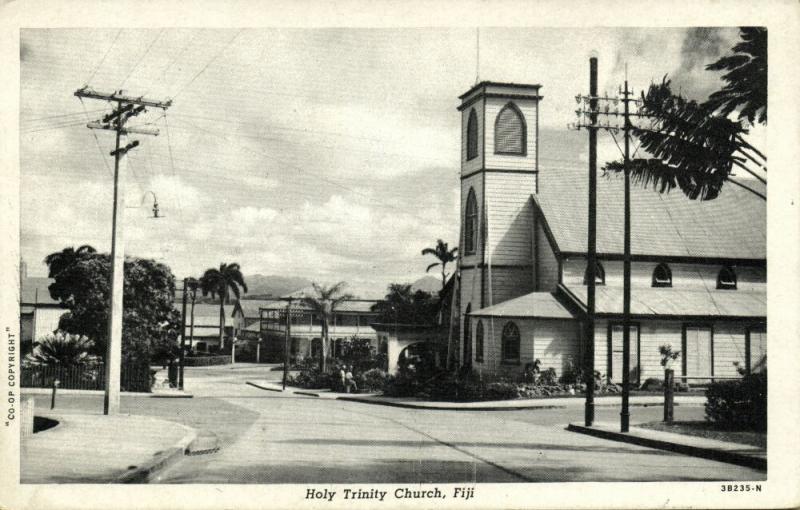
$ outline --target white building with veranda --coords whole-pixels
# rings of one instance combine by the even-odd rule
[[[569,363],[580,365],[585,348],[583,331],[586,306],[588,171],[539,167],[538,137],[540,85],[481,82],[460,96],[462,121],[459,310],[460,323],[459,362],[488,377],[518,377],[528,363],[540,360],[542,370],[553,367],[559,376]],[[664,194],[635,184],[631,188],[631,381],[639,384],[649,377],[664,377],[658,347],[668,345],[682,353],[675,364],[676,377],[691,383],[738,376],[737,365],[750,372],[766,365],[766,201],[742,188],[727,185],[714,200],[691,200],[677,190]],[[598,176],[595,369],[611,382],[622,381],[622,312],[623,182],[621,177]]]

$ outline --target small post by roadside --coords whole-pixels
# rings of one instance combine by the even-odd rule
[[[55,408],[55,405],[57,388],[60,384],[60,383],[59,379],[54,379],[53,381],[51,399],[51,404],[50,408],[51,410]]]
[[[664,417],[663,421],[667,423],[672,423],[674,418],[674,370],[670,369],[665,369],[664,386]]]

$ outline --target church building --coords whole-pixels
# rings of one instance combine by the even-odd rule
[[[460,327],[459,362],[488,377],[518,377],[527,363],[540,360],[542,370],[553,367],[560,376],[569,363],[580,365],[585,347],[583,329],[586,305],[588,170],[577,172],[573,169],[539,168],[539,123],[540,85],[481,82],[460,96],[462,121],[460,265],[459,296]],[[714,379],[738,377],[737,365],[751,371],[766,365],[766,202],[748,191],[732,185],[725,186],[718,197],[708,201],[690,200],[677,189],[666,194],[635,184],[631,186],[631,382],[642,383],[648,377],[663,378],[659,349],[664,344],[681,353],[675,365],[677,378],[694,385]],[[623,207],[623,177],[598,175],[595,367],[610,383],[622,381]]]

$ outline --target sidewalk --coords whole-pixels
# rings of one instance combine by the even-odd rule
[[[309,390],[286,386],[286,393],[324,398],[398,407],[437,410],[495,411],[500,410],[535,409],[554,409],[576,406],[581,408],[584,404],[584,399],[579,397],[565,398],[517,399],[513,400],[470,402],[439,402],[422,400],[415,398],[400,398],[386,397],[375,394],[357,394],[337,393],[326,390]],[[630,401],[631,406],[663,406],[663,396],[631,396]],[[703,406],[706,400],[704,396],[675,396],[675,404],[681,406]],[[267,381],[246,381],[249,385],[269,391],[283,392],[282,385]],[[621,405],[621,396],[595,397],[595,405],[599,407],[608,406],[613,407]]]
[[[194,429],[169,421],[134,415],[107,416],[96,414],[37,412],[36,416],[43,416],[60,422],[57,426],[22,439],[21,446],[21,483],[126,483],[146,481],[150,475],[181,457],[196,437]]]
[[[619,424],[597,422],[591,427],[570,423],[567,429],[571,431],[611,440],[655,448],[697,457],[729,463],[766,471],[767,465],[766,450],[755,446],[722,441],[700,437],[641,428],[631,426],[628,433],[619,433]]]

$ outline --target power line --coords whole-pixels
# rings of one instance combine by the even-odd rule
[[[28,118],[21,118],[21,122],[37,122],[57,118],[70,117],[75,116],[84,115],[84,110],[79,112],[75,112],[62,114],[50,115],[40,117]],[[99,108],[101,109],[90,110],[87,112],[92,113],[100,112],[107,110],[104,108]]]
[[[92,130],[92,133],[96,142],[97,147],[99,151],[101,157],[110,175],[113,177],[113,172],[111,169],[100,144],[99,139],[95,130]],[[85,104],[82,98],[79,98],[85,114],[87,122],[90,122],[89,113],[86,109]]]
[[[88,80],[86,82],[87,86],[94,77],[96,73],[104,62],[111,50],[114,46],[122,31],[122,29],[119,29],[114,39],[101,60],[95,68]]]
[[[226,49],[230,46],[233,42],[245,29],[240,29],[217,54],[214,55],[201,70],[172,97],[173,101],[179,95],[201,75],[222,53]]]
[[[153,40],[148,46],[145,51],[140,57],[136,63],[131,69],[119,87],[121,90],[125,83],[130,77],[134,71],[149,52],[153,46],[161,36],[164,31],[163,27],[157,34]]]

